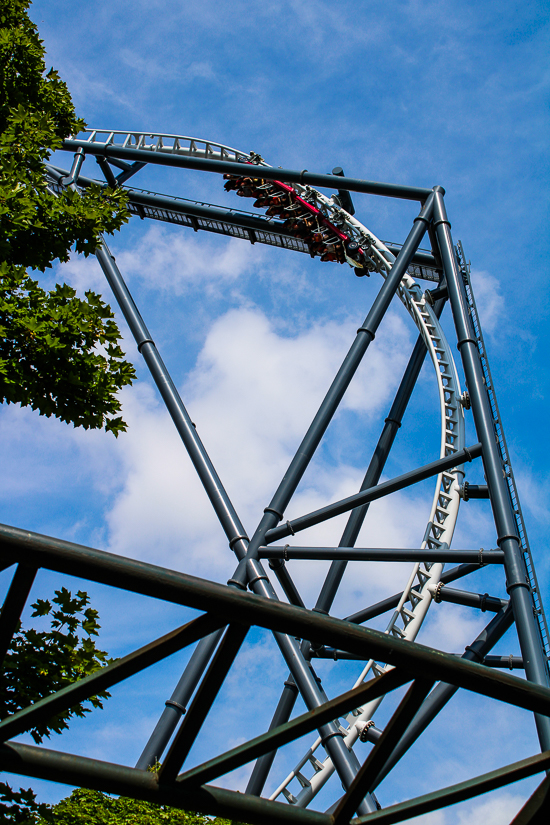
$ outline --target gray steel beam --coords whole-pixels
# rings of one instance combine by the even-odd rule
[[[441,581],[437,586],[434,592],[434,600],[436,603],[443,602],[447,602],[480,609],[483,612],[488,610],[497,613],[508,605],[508,600],[503,599],[491,596],[487,593],[481,594],[445,587]]]
[[[465,481],[461,487],[460,491],[462,498],[466,501],[473,499],[489,499],[489,489],[487,485],[475,485]]]
[[[505,555],[505,562],[507,589],[513,606],[515,620],[527,678],[540,685],[548,685],[548,669],[539,631],[533,611],[533,604],[524,561],[520,545],[508,487],[502,469],[502,462],[495,437],[492,415],[483,376],[476,339],[467,310],[467,298],[462,278],[455,258],[450,229],[441,192],[435,191],[434,223],[448,285],[449,297],[456,329],[458,346],[461,356],[477,434],[483,446],[483,460],[497,535],[497,543]],[[550,749],[550,720],[536,716],[537,729],[543,751]]]
[[[96,160],[105,178],[107,184],[110,188],[115,189],[117,188],[117,181],[111,167],[104,156],[96,156]]]
[[[434,677],[466,689],[546,715],[550,715],[550,689],[470,662],[419,644],[406,641],[384,633],[273,600],[242,592],[237,589],[150,564],[12,527],[0,525],[0,557],[9,558],[16,556],[26,563],[170,602],[213,613],[226,621],[229,616],[236,621],[258,626],[277,632],[361,654],[370,648],[372,658],[403,668],[415,677]]]
[[[76,179],[78,179],[81,168],[85,158],[85,153],[80,147],[75,153],[70,172],[65,174],[60,181],[64,187],[68,187],[74,185]]]
[[[482,551],[455,549],[428,549],[365,548],[345,547],[310,547],[278,546],[270,545],[258,548],[258,557],[289,560],[296,559],[305,559],[326,560],[339,559],[347,561],[376,561],[399,562],[407,561],[450,562],[462,561],[483,564],[502,564],[505,556],[501,550]]]
[[[333,189],[335,185],[334,176],[287,169],[260,166],[230,161],[210,160],[195,157],[157,152],[149,150],[125,148],[110,144],[95,144],[84,140],[68,139],[63,142],[62,149],[73,152],[81,148],[88,154],[160,165],[222,174],[227,173],[239,176],[254,175],[267,179]],[[431,189],[368,181],[343,176],[338,178],[338,184],[346,190],[421,202],[422,204],[433,194]]]
[[[428,794],[389,807],[373,814],[369,817],[359,817],[353,821],[353,825],[393,825],[445,807],[453,805],[518,781],[541,772],[550,768],[550,750],[468,780]],[[543,825],[542,819],[539,825]]]
[[[513,670],[514,669],[524,669],[523,661],[521,657],[513,656],[498,656],[486,656],[482,662],[487,666]]]
[[[147,165],[143,162],[135,162],[130,165],[126,164],[127,168],[116,176],[116,181],[119,186],[121,185],[139,171]],[[110,161],[112,165],[119,166],[115,159],[111,158]]]
[[[208,785],[190,790],[179,786],[177,782],[161,784],[156,773],[88,758],[73,754],[66,754],[40,747],[10,742],[0,746],[0,769],[10,772],[74,786],[88,788],[168,806],[257,825],[332,825],[331,817],[317,812],[294,808],[286,804],[275,802]]]
[[[294,534],[336,516],[349,511],[365,503],[378,499],[429,478],[451,468],[473,460],[482,454],[482,443],[477,443],[446,457],[442,458],[369,489],[353,495],[308,514],[289,521],[282,525],[269,529],[264,536],[267,544]]]
[[[355,208],[352,199],[348,190],[342,188],[338,188],[338,198],[341,205],[347,213],[353,216],[355,213]],[[345,177],[342,167],[333,167],[332,174],[339,177]]]
[[[359,624],[381,615],[386,612],[397,607],[404,592],[400,592],[377,603],[361,610],[345,618],[346,621]],[[442,573],[440,580],[445,584],[454,581],[480,569],[484,565],[474,564],[462,564]]]
[[[161,786],[155,773],[92,759],[73,754],[66,754],[40,747],[15,743],[8,743],[0,747],[0,768],[5,771],[70,785],[95,789],[122,796],[128,796],[154,803],[250,823],[254,825],[334,825],[333,817],[328,814],[300,808],[208,785],[190,790],[175,784]],[[550,767],[550,752],[536,755],[459,784],[417,798],[354,820],[354,825],[366,825],[370,822],[388,825],[468,799],[546,770]]]
[[[412,264],[424,265],[431,268],[440,269],[440,265],[438,261],[430,252],[423,250],[418,250],[415,254],[412,260]],[[389,250],[396,256],[401,251],[401,246],[391,242],[384,241],[384,243]]]
[[[165,701],[165,707],[136,765],[138,769],[146,769],[156,764],[160,759],[180,719],[187,711],[187,706],[221,638],[224,630],[220,630],[200,640],[191,658],[169,700]]]
[[[311,653],[311,658],[317,658],[334,660],[369,661],[369,657],[366,653],[361,656],[329,647],[323,647],[321,648],[315,648]],[[513,655],[505,656],[498,656],[487,656],[483,658],[483,664],[489,667],[499,668],[512,670],[517,669],[524,669],[522,658]]]
[[[306,607],[294,584],[286,567],[282,557],[277,559],[266,556],[269,560],[269,567],[274,571],[289,602],[297,606]]]
[[[409,749],[455,694],[458,689],[456,685],[442,682],[436,686],[423,704],[413,721],[398,744],[393,753],[377,776],[376,785],[380,784],[407,750]],[[461,658],[465,661],[482,663],[489,652],[502,637],[513,623],[513,611],[510,603],[506,609],[496,614],[471,645],[467,646]]]
[[[12,639],[19,626],[20,618],[31,590],[38,568],[19,563],[17,566],[0,612],[0,666],[8,651]]]
[[[169,782],[175,779],[181,767],[188,755],[198,735],[247,634],[250,627],[232,622],[228,627],[210,664],[199,687],[187,714],[184,718],[178,730],[167,754],[158,772],[160,782]]]
[[[137,343],[138,351],[142,354],[160,393],[191,459],[233,550],[239,559],[245,555],[248,540],[243,526],[201,441],[175,386],[117,266],[114,258],[104,241],[96,251],[96,255],[123,314]]]

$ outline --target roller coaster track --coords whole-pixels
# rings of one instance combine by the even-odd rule
[[[261,169],[239,178],[227,174],[226,188],[246,197],[256,197],[255,206],[268,208],[268,213],[283,217],[290,215],[285,224],[294,224],[295,231],[301,232],[300,220],[310,224],[303,233],[309,240],[309,246],[325,260],[347,261],[360,274],[364,271],[376,271],[386,277],[395,259],[387,247],[356,219],[344,210],[336,198],[330,199],[312,188],[261,179]],[[431,305],[412,277],[408,273],[402,280],[398,294],[420,332],[432,361],[437,379],[441,419],[441,436],[440,457],[448,456],[464,447],[464,417],[458,378],[451,350]],[[443,570],[444,564],[416,563],[404,588],[402,596],[385,632],[409,641],[415,640],[425,618]],[[460,499],[460,483],[464,475],[462,466],[438,475],[435,495],[421,548],[442,549],[450,546],[458,514]],[[315,755],[322,742],[320,736],[293,770],[269,798],[275,801],[282,793],[290,804],[306,807],[332,774],[335,768],[328,756],[322,763]],[[380,697],[362,708],[358,708],[346,718],[347,725],[342,731],[346,745],[351,749],[363,732],[384,697]],[[392,666],[382,666],[370,660],[353,686],[357,687],[372,674],[375,678],[390,670]],[[308,761],[314,770],[308,779],[302,771]],[[288,788],[295,779],[301,788],[296,795]],[[260,167],[266,163],[256,157],[256,162]]]
[[[548,664],[550,661],[550,640],[546,618],[541,599],[540,591],[523,516],[508,448],[501,419],[480,322],[470,279],[470,267],[466,260],[461,241],[457,243],[456,251],[461,273],[465,286],[468,303],[468,310],[472,321],[485,381],[485,385],[493,417],[494,430],[502,462],[503,472],[505,476],[513,509],[533,602],[533,612],[536,617],[541,639],[541,643],[546,655]]]
[[[434,307],[434,296],[422,290],[415,278],[439,282],[434,295],[445,296],[447,287],[442,274],[456,271],[446,262],[442,263],[446,245],[441,233],[446,232],[447,223],[441,212],[435,241],[435,217],[430,227],[432,246],[439,254],[417,250],[414,257],[406,257],[408,267],[399,257],[399,247],[382,241],[354,217],[353,204],[343,196],[350,193],[339,189],[339,195],[326,196],[305,179],[304,174],[287,170],[287,176],[270,167],[258,153],[247,153],[215,142],[171,134],[98,130],[90,130],[66,143],[65,149],[77,150],[72,169],[68,172],[53,165],[48,167],[49,189],[59,194],[67,187],[85,187],[99,182],[81,175],[82,162],[87,154],[95,155],[105,179],[99,185],[107,187],[123,186],[128,195],[128,207],[131,215],[218,234],[307,254],[324,262],[348,264],[358,277],[377,273],[384,279],[393,280],[393,291],[400,277],[397,294],[414,323],[432,362],[437,382],[441,433],[439,455],[445,468],[436,478],[436,486],[420,550],[435,554],[444,554],[451,546],[461,500],[468,498],[464,467],[460,462],[472,458],[465,446],[464,410],[469,408],[469,395],[462,394],[450,344],[447,340]],[[300,809],[307,807],[335,771],[342,777],[342,766],[358,742],[375,742],[385,734],[376,728],[373,717],[384,697],[375,691],[370,694],[376,697],[349,712],[350,704],[346,705],[346,716],[337,716],[332,734],[318,737],[293,769],[280,783],[269,798],[273,801],[283,796],[298,816]],[[203,171],[211,164],[228,169],[224,175],[226,191],[245,198],[255,198],[254,208],[267,210],[267,215],[167,195],[127,186],[127,181],[150,162],[157,162],[158,158],[170,160],[169,166],[186,159],[187,166]],[[542,650],[546,657],[546,677],[548,672],[549,636],[506,443],[502,427],[477,311],[462,247],[459,242],[456,254],[467,299],[469,316],[475,332],[475,342],[482,366],[484,387],[489,400],[500,458],[515,519]],[[443,561],[415,561],[401,592],[392,605],[393,612],[384,635],[395,644],[415,641],[433,601],[440,602],[441,588],[445,577]],[[369,660],[355,679],[354,689],[383,685],[385,694],[392,689],[376,680],[392,678],[393,665],[388,664],[389,657]],[[496,603],[503,629],[505,624],[504,614],[510,605],[504,600],[467,593],[458,604],[474,603],[478,598],[483,611],[486,597]],[[404,187],[393,187],[394,196],[418,199],[424,204],[428,195],[435,202],[440,195],[433,190],[412,190],[406,195]],[[239,533],[229,541],[240,562],[248,558],[248,537]],[[267,598],[273,598],[263,584],[257,590],[252,582],[270,579],[262,573],[247,583],[254,592]],[[264,530],[262,541],[274,541],[273,534],[286,528],[281,524]],[[343,763],[342,751],[329,747],[334,736],[346,746]],[[374,805],[373,798],[368,795],[352,809],[361,813],[360,805]],[[146,335],[137,346],[153,347],[153,341]],[[346,652],[333,648],[334,658],[346,658]],[[281,511],[264,509],[282,520],[285,507]],[[186,712],[182,705],[170,700],[165,704],[180,708],[178,712]],[[240,542],[246,547],[240,557],[235,549]],[[469,390],[474,382],[465,365]],[[473,346],[471,334],[460,343]],[[286,521],[288,531],[282,535],[294,534],[291,523]],[[311,725],[308,730],[324,731],[321,725]],[[321,655],[322,646],[311,651],[312,656]],[[121,295],[120,281],[113,280],[111,269],[110,284],[116,283]],[[102,265],[106,274],[110,263],[103,260]],[[518,667],[527,660],[515,657]],[[253,563],[258,564],[258,555],[250,557]],[[103,251],[104,259],[110,256],[106,247]],[[202,674],[209,660],[203,659]],[[137,765],[140,770],[151,761]],[[203,637],[199,646],[212,637]],[[291,591],[283,585],[287,598]],[[223,489],[220,481],[215,494]],[[193,695],[197,681],[188,696]],[[198,438],[192,431],[191,440]],[[410,649],[420,650],[418,644]],[[334,177],[335,189],[339,181]],[[348,179],[352,190],[353,179]],[[328,185],[321,180],[320,187]],[[413,558],[422,558],[414,552]]]
[[[226,208],[200,201],[165,195],[155,192],[126,186],[125,190],[128,195],[128,211],[134,216],[186,227],[198,232],[199,230],[260,244],[281,248],[310,255],[310,249],[304,240],[285,231],[283,225],[277,220],[241,210]],[[411,263],[408,268],[408,273],[414,278],[435,282],[440,282],[441,270],[434,265],[420,261]],[[64,188],[59,182],[68,172],[51,164],[48,168],[51,190],[59,194]],[[105,182],[80,176],[78,185],[85,186],[96,184],[105,186]],[[396,254],[400,246],[386,241],[386,246]],[[421,250],[417,257],[429,259],[431,256],[426,250],[423,257]]]
[[[414,284],[409,283],[400,290],[403,302],[409,304],[409,309],[425,341],[436,371],[441,408],[442,430],[441,457],[446,456],[464,447],[464,421],[457,374],[447,343],[438,323]],[[409,641],[415,640],[425,618],[443,571],[444,564],[415,563],[402,596],[385,632]],[[460,498],[460,482],[464,475],[462,466],[438,475],[436,491],[421,548],[442,549],[450,546],[457,518]],[[318,737],[306,754],[270,797],[273,801],[282,793],[290,803],[305,807],[332,775],[334,767],[328,756],[322,763],[315,755],[322,742]],[[379,698],[347,715],[347,726],[343,728],[345,744],[351,749],[361,736],[367,724],[373,725],[373,715],[384,697]],[[372,674],[377,677],[390,670],[392,666],[379,664],[370,660],[352,687],[357,687]],[[294,778],[302,788],[296,797],[288,787]],[[301,770],[309,762],[314,772],[307,779]]]
[[[246,216],[249,222],[260,220],[256,214],[233,210],[209,217],[200,210],[222,210],[209,204],[177,199],[127,187],[131,212],[140,216],[200,229],[307,253],[324,261],[347,262],[360,275],[377,272],[386,278],[396,258],[391,250],[360,222],[344,209],[336,196],[329,198],[311,187],[263,179],[261,173],[269,165],[257,154],[244,152],[209,141],[175,135],[103,132],[92,129],[86,142],[107,147],[115,143],[125,149],[132,148],[158,153],[235,161],[243,164],[243,177],[227,174],[225,188],[243,197],[255,197],[255,206],[267,208],[267,228],[237,226],[236,221]],[[413,264],[401,282],[398,294],[420,333],[431,358],[437,380],[441,425],[440,458],[446,457],[464,448],[464,421],[459,382],[451,350],[430,302],[410,273],[419,270],[439,280],[439,272]],[[416,638],[432,601],[444,567],[441,563],[420,562],[415,564],[404,587],[402,596],[385,632],[411,642]],[[460,504],[460,488],[464,473],[461,465],[439,475],[431,508],[421,547],[433,550],[450,547]],[[320,737],[270,798],[275,799],[282,793],[290,803],[305,808],[332,774],[335,768],[328,756],[323,763],[314,755],[322,743]],[[347,716],[347,727],[342,729],[346,746],[352,748],[384,697],[379,698]],[[377,677],[391,669],[370,660],[359,676],[354,687],[371,677]],[[308,780],[301,771],[308,762],[314,767],[313,775]],[[302,789],[296,797],[288,787],[296,779]],[[53,187],[61,187],[61,170],[53,168],[58,177]],[[121,179],[127,179],[132,167],[122,168]]]

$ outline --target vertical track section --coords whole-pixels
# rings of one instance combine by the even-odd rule
[[[467,297],[469,314],[473,325],[487,393],[492,413],[496,439],[512,505],[532,596],[533,606],[547,663],[547,676],[550,681],[550,640],[548,627],[524,521],[510,457],[502,424],[481,326],[470,278],[470,266],[467,262],[461,242],[459,240],[455,249]]]
[[[451,350],[431,305],[413,278],[408,275],[403,278],[398,294],[414,321],[427,346],[436,374],[440,404],[441,426],[441,457],[450,455],[464,447],[464,418],[459,381]],[[432,588],[439,582],[444,566],[440,563],[421,562],[414,565],[400,601],[386,629],[386,633],[410,641],[416,638],[433,598]],[[464,473],[462,465],[438,476],[435,493],[421,548],[442,549],[450,546],[457,518],[460,501],[460,488]],[[321,761],[316,754],[322,742],[318,737],[306,754],[272,794],[269,799],[275,800],[282,794],[290,804],[305,808],[333,774],[334,767],[329,757]],[[382,701],[381,697],[348,714],[342,729],[346,745],[352,749]],[[369,678],[375,678],[389,670],[390,666],[370,660],[355,683],[354,688]],[[295,794],[289,787],[295,779],[300,789]],[[308,764],[314,772],[308,777],[303,773]]]
[[[122,137],[123,148],[147,149],[160,153],[186,154],[190,156],[237,161],[243,168],[243,176],[226,175],[226,190],[237,189],[237,194],[257,198],[256,206],[268,206],[268,214],[282,218],[292,234],[305,243],[310,254],[323,260],[350,264],[358,275],[379,272],[385,279],[391,271],[396,258],[379,239],[344,209],[336,196],[328,198],[310,186],[256,178],[268,165],[259,155],[246,153],[209,141],[170,135],[103,133],[93,130],[87,142],[108,146]],[[441,425],[441,457],[451,455],[464,446],[464,424],[459,383],[451,352],[429,300],[411,276],[405,273],[397,292],[423,337],[435,369],[439,394]],[[432,594],[443,570],[443,564],[418,563],[414,565],[401,599],[385,632],[412,642],[418,633],[433,598]],[[422,546],[432,549],[449,547],[454,529],[460,501],[460,482],[464,474],[461,466],[439,475]],[[282,793],[292,803],[304,808],[335,770],[332,760],[327,756],[322,763],[314,754],[322,742],[318,740],[272,798]],[[352,749],[365,725],[380,703],[381,698],[348,715],[340,731],[348,748]],[[389,667],[370,661],[355,684],[384,673]],[[315,772],[310,781],[300,770],[309,761]],[[294,778],[302,788],[296,798],[287,787]],[[146,349],[150,342],[148,332],[142,343]]]
[[[347,262],[360,276],[377,271],[386,279],[396,259],[384,243],[344,209],[336,196],[327,197],[310,186],[262,179],[261,170],[269,165],[257,154],[243,161],[243,176],[225,175],[227,191],[234,191],[242,197],[255,198],[255,207],[268,209],[267,214],[285,220],[284,227],[307,243],[311,255],[325,261]],[[399,296],[418,328],[429,352],[437,377],[441,423],[440,457],[448,456],[464,447],[464,421],[459,382],[451,351],[430,301],[408,272],[403,278],[398,289]],[[443,564],[416,563],[413,568],[402,597],[391,619],[386,632],[402,639],[414,640],[426,615],[443,570]],[[460,484],[464,475],[463,468],[458,466],[439,476],[422,547],[432,549],[449,547],[455,527],[460,501]],[[323,762],[314,755],[322,743],[319,737],[296,767],[276,790],[270,799],[276,799],[281,793],[290,804],[305,808],[334,771],[334,764],[328,754]],[[365,725],[381,702],[383,697],[349,714],[340,730],[347,746],[351,751]],[[368,678],[375,678],[388,670],[389,666],[370,661],[359,677],[356,686]],[[301,788],[296,797],[288,786],[295,779]],[[301,770],[309,763],[313,769],[313,775],[308,779]]]

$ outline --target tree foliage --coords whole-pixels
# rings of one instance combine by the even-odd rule
[[[56,591],[52,601],[39,599],[33,604],[32,618],[44,618],[49,626],[42,630],[20,628],[11,641],[0,678],[0,717],[4,718],[50,694],[94,672],[109,662],[108,654],[96,647],[95,640],[100,628],[97,611],[89,606],[89,598],[87,592],[79,591],[74,595],[64,587]],[[79,703],[29,730],[33,738],[38,744],[52,732],[60,733],[68,727],[68,720],[74,716],[82,717],[92,709],[87,704]],[[92,707],[103,708],[102,700],[110,695],[104,692],[89,700]]]
[[[43,43],[27,13],[29,0],[3,0],[0,9],[0,338],[0,401],[29,405],[39,412],[85,428],[104,428],[116,434],[125,429],[116,392],[136,376],[119,345],[120,334],[110,308],[91,290],[82,300],[66,285],[45,292],[29,275],[26,269],[45,271],[56,260],[67,261],[72,246],[85,255],[93,253],[100,241],[101,232],[112,233],[127,220],[124,192],[92,185],[80,194],[69,189],[54,193],[49,186],[44,164],[67,136],[78,133],[86,124],[76,116],[68,89],[55,70],[46,71]]]
[[[30,789],[25,790],[20,788],[19,791],[13,791],[8,784],[0,782],[0,822],[4,825],[34,825],[39,819],[43,822],[51,823],[51,811],[50,806],[37,802],[34,792]]]
[[[68,89],[54,69],[46,70],[43,44],[27,12],[31,0],[2,0],[0,7],[0,401],[28,405],[42,413],[85,428],[104,428],[116,434],[126,429],[115,392],[132,381],[136,373],[119,346],[120,334],[111,309],[91,290],[81,300],[66,283],[46,292],[26,270],[44,272],[55,260],[68,261],[71,247],[88,257],[97,248],[101,233],[113,233],[128,219],[123,191],[93,185],[80,194],[70,189],[51,191],[44,164],[65,138],[85,128],[84,121],[77,119]],[[98,613],[90,607],[88,595],[80,590],[75,596],[62,587],[51,601],[39,599],[33,604],[32,618],[45,629],[18,629],[10,645],[0,677],[0,719],[80,679],[108,663],[107,653],[96,647],[94,638],[99,632]],[[0,822],[21,825],[56,823],[60,825],[230,825],[227,820],[211,818],[145,802],[79,789],[53,807],[37,803],[32,789],[15,791],[6,783],[0,783]],[[36,743],[67,728],[70,719],[100,707],[109,694],[105,691],[35,726],[30,732]]]
[[[30,406],[48,417],[54,415],[64,421],[87,429],[104,427],[116,434],[126,428],[121,417],[108,417],[120,411],[120,404],[115,394],[119,387],[131,383],[134,376],[134,367],[123,359],[124,354],[119,345],[119,331],[109,307],[92,291],[86,292],[85,300],[78,299],[74,289],[65,284],[47,292],[21,268],[11,267],[4,261],[0,269],[0,400]],[[102,353],[97,350],[98,344],[103,347]]]
[[[179,809],[124,797],[113,797],[97,791],[77,789],[67,798],[58,803],[40,821],[40,825],[45,825],[52,822],[56,825],[225,825],[232,825],[228,820],[219,818],[213,820],[202,815],[188,812]]]
[[[0,718],[4,718],[50,694],[92,673],[109,662],[107,653],[96,646],[95,640],[100,628],[97,611],[90,607],[88,594],[79,590],[74,597],[65,587],[56,591],[52,601],[39,599],[32,605],[32,618],[45,629],[23,629],[21,625],[11,641],[0,677]],[[47,816],[49,808],[37,803],[31,789],[15,791],[6,783],[0,783],[0,822],[13,823],[35,822],[37,815]],[[82,717],[94,707],[101,708],[109,693],[104,692],[90,698],[89,703],[78,703],[47,721],[38,724],[29,731],[38,744],[53,732],[60,733],[68,727],[69,720],[75,716]]]

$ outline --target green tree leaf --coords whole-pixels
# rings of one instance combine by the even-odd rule
[[[94,672],[111,661],[107,653],[96,646],[92,636],[97,636],[100,628],[97,611],[89,607],[89,598],[86,592],[80,591],[74,596],[65,588],[60,588],[51,601],[39,599],[32,605],[32,618],[47,618],[50,626],[43,630],[19,628],[11,642],[0,678],[0,718],[4,718],[48,695]],[[74,716],[82,717],[91,711],[87,702],[78,704],[29,730],[37,744],[54,732],[59,733],[68,728],[68,722]],[[91,706],[101,708],[109,693],[103,692],[88,701]]]
[[[116,436],[126,429],[116,392],[135,379],[135,372],[119,345],[120,334],[110,307],[95,293],[88,291],[82,301],[72,287],[62,284],[47,292],[28,274],[28,270],[45,271],[56,260],[67,261],[72,247],[86,255],[94,253],[102,233],[114,233],[128,218],[125,192],[93,185],[81,194],[69,189],[56,195],[49,189],[44,165],[52,151],[60,147],[62,139],[81,130],[86,124],[76,117],[68,89],[54,69],[46,72],[43,44],[27,12],[28,0],[3,0],[0,11],[0,327],[3,333],[0,348],[0,401],[30,406],[44,416],[54,416],[75,426],[110,431]]]
[[[129,825],[201,825],[241,825],[218,817],[214,819],[198,814],[185,811],[175,808],[123,797],[113,797],[97,791],[82,789],[77,789],[67,798],[51,808],[49,820],[57,825]],[[46,825],[48,819],[39,819],[40,825]]]

